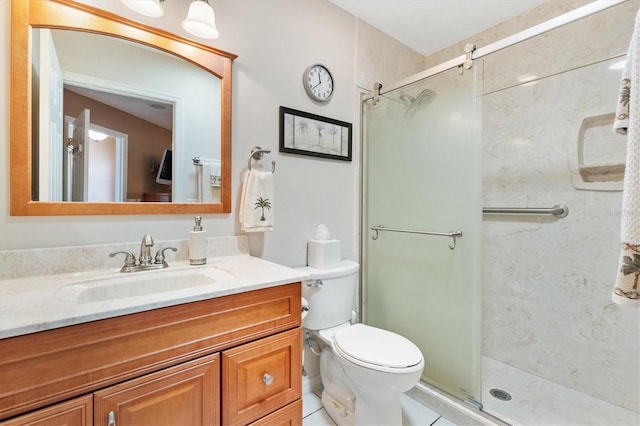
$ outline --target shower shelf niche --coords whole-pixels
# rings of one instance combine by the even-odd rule
[[[583,120],[575,144],[569,144],[569,160],[572,182],[575,189],[602,191],[621,191],[624,177],[626,150],[626,138],[616,134],[612,130],[615,114],[609,113],[600,115],[588,117]]]

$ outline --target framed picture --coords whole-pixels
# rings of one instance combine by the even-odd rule
[[[352,161],[352,124],[280,106],[280,152],[312,156],[347,161]]]

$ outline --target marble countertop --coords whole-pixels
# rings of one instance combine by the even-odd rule
[[[190,266],[188,261],[171,262],[169,268],[160,270],[137,272],[124,274],[115,269],[0,280],[0,338],[5,338],[113,317],[254,290],[296,282],[308,278],[307,273],[270,262],[246,254],[209,258],[204,266]],[[205,273],[217,267],[233,277],[210,284],[181,289],[95,302],[78,303],[60,298],[60,286],[81,281],[113,277],[142,277],[153,278],[150,274],[162,274],[170,271],[193,270],[198,267]]]

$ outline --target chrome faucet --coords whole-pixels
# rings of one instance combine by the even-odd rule
[[[140,249],[139,262],[139,266],[147,266],[153,264],[153,259],[151,255],[151,247],[153,247],[154,243],[153,239],[151,235],[147,233],[142,239]]]
[[[125,258],[124,263],[121,269],[121,272],[134,272],[147,270],[167,268],[169,266],[165,260],[165,250],[171,250],[176,253],[178,248],[172,247],[160,247],[156,253],[155,258],[151,256],[151,248],[153,247],[154,243],[153,239],[150,234],[145,234],[141,242],[140,253],[139,259],[137,260],[132,252],[128,251],[117,251],[109,254],[110,257],[114,257],[118,254],[124,254]]]

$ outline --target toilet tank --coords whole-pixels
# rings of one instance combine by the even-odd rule
[[[353,261],[343,260],[337,266],[327,269],[317,269],[310,267],[299,268],[310,275],[310,279],[302,281],[302,297],[306,299],[309,305],[309,311],[302,321],[302,326],[311,330],[319,330],[329,328],[349,321],[352,316],[356,294],[359,264]]]

